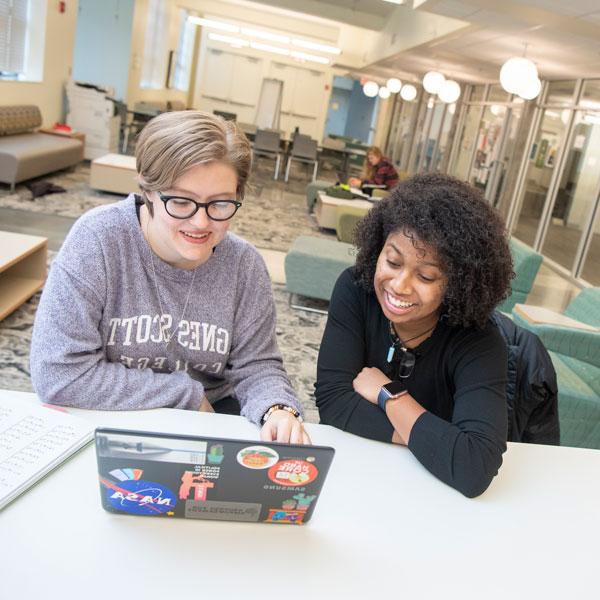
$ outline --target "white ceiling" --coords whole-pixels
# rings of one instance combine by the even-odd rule
[[[543,79],[558,79],[582,77],[600,77],[600,0],[423,0],[418,8],[419,14],[430,13],[462,20],[469,26],[454,34],[438,38],[387,57],[361,70],[363,74],[382,77],[398,74],[418,80],[425,71],[436,68],[461,81],[483,82],[498,81],[499,67],[511,56],[524,54],[535,62]],[[258,0],[264,4],[310,14],[374,30],[383,29],[393,11],[407,9],[381,0]],[[407,5],[412,5],[412,0],[407,0]]]

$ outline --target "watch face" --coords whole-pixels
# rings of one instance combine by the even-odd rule
[[[393,381],[385,385],[385,389],[389,392],[392,397],[406,390],[406,385],[404,381],[400,380],[398,381]]]

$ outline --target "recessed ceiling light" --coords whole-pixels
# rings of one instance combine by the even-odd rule
[[[285,44],[290,44],[290,38],[283,35],[250,28],[242,27],[241,32],[242,34],[247,36],[274,42]]]
[[[305,40],[294,38],[292,41],[292,45],[312,50],[324,52],[338,55],[341,53],[341,49],[337,47],[325,44],[322,44]]]
[[[237,47],[247,47],[251,44],[248,41],[237,37],[224,35],[216,33],[209,33],[209,40],[217,41],[233,45]]]
[[[251,48],[281,55],[290,56],[290,50],[288,49],[270,45],[258,42],[251,42],[250,45]]]
[[[239,33],[239,27],[232,24],[205,18],[193,16],[188,16],[187,21],[202,26],[213,29],[216,29],[233,33]]]
[[[297,51],[292,51],[291,56],[298,59],[314,62],[322,64],[330,64],[330,60],[328,58]]]

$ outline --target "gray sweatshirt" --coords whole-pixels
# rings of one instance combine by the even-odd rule
[[[169,407],[197,410],[205,393],[211,403],[233,394],[241,404],[241,414],[256,424],[271,405],[281,403],[301,410],[283,367],[275,336],[275,310],[269,277],[262,258],[253,246],[229,232],[207,262],[196,269],[194,284],[186,310],[182,313],[194,272],[173,267],[154,255],[144,237],[137,217],[134,195],[120,202],[90,210],[74,224],[51,268],[35,319],[31,349],[31,372],[34,388],[43,401],[66,406],[111,410]],[[165,339],[169,331],[176,332],[169,345]],[[151,260],[155,263],[156,283]]]

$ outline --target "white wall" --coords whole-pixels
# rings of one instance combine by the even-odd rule
[[[201,39],[195,85],[192,97],[192,107],[207,110],[219,109],[242,114],[238,120],[252,122],[256,108],[235,110],[221,103],[204,98],[202,80],[208,48],[217,48],[261,60],[263,67],[261,77],[273,77],[273,62],[302,67],[324,73],[324,84],[321,94],[322,100],[318,118],[316,137],[320,139],[323,132],[334,74],[346,74],[348,70],[364,66],[365,49],[373,44],[378,34],[372,31],[306,15],[301,16],[267,6],[238,0],[229,1],[219,0],[166,0],[171,4],[170,49],[176,49],[178,38],[178,8],[186,8],[203,16],[219,18],[223,20],[241,22],[259,28],[277,30],[339,46],[343,52],[340,57],[333,57],[341,66],[325,66],[314,63],[301,63],[289,58],[250,49],[233,49],[223,43],[208,41],[206,32],[199,28]],[[186,101],[187,93],[169,89],[151,90],[139,88],[148,4],[148,0],[136,0],[132,37],[131,66],[127,98],[130,106],[139,101],[161,101],[179,99]]]
[[[47,7],[43,75],[43,80],[39,82],[16,82],[0,81],[0,101],[1,105],[24,104],[36,104],[41,110],[44,126],[50,126],[56,122],[64,120],[64,105],[63,101],[64,85],[71,73],[78,7],[77,0],[66,1],[66,12],[61,14],[58,9],[58,3],[53,0],[47,0]]]

